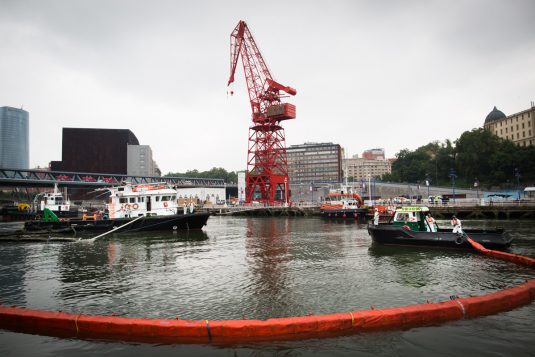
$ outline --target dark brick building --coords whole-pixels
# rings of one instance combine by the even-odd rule
[[[127,145],[139,145],[138,139],[130,130],[126,129],[71,128],[63,128],[62,139],[62,161],[51,161],[51,170],[56,171],[84,172],[95,173],[123,174],[127,174]]]

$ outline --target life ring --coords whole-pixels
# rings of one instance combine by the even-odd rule
[[[168,202],[166,201],[164,201],[163,205],[164,207],[168,207]]]
[[[140,206],[136,203],[135,203],[132,205],[133,209],[137,210],[139,207]]]
[[[402,229],[404,229],[410,231],[411,231],[411,229],[408,225],[404,225],[403,227],[402,225]]]
[[[458,245],[462,244],[465,241],[463,236],[460,235],[455,239],[455,243]]]
[[[125,209],[130,209],[130,204],[125,204]]]

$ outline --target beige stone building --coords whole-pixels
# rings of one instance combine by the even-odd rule
[[[343,160],[344,175],[354,180],[358,180],[362,179],[365,180],[369,177],[379,178],[383,176],[384,174],[391,173],[391,162],[387,160],[371,160],[363,158],[358,158],[358,155],[356,155],[351,158]]]
[[[501,138],[511,141],[517,145],[524,146],[535,145],[535,104],[532,102],[531,108],[511,115],[507,116],[495,107],[487,116],[484,124],[484,128]]]

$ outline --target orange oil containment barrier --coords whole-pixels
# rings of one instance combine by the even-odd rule
[[[480,244],[476,242],[469,238],[468,237],[468,241],[475,249],[484,254],[498,259],[512,262],[517,264],[524,265],[528,266],[535,269],[535,259],[519,255],[498,251],[488,249],[484,247]]]
[[[370,331],[380,331],[441,324],[445,322],[494,314],[528,304],[535,299],[535,279],[515,287],[484,295],[464,298],[457,298],[447,301],[392,308],[377,309],[313,316],[278,318],[263,320],[179,320],[130,318],[113,316],[94,316],[61,312],[41,311],[15,307],[0,306],[0,328],[20,332],[73,338],[91,338],[126,341],[168,343],[240,343],[248,341],[257,341],[327,337]],[[489,256],[535,267],[535,259],[486,249],[469,239],[470,243],[479,251]]]

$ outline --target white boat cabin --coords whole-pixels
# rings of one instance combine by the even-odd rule
[[[358,194],[344,193],[331,192],[325,198],[325,200],[321,207],[323,209],[354,209],[359,208],[362,204],[362,200]]]
[[[157,184],[140,184],[136,185],[130,184],[109,188],[110,194],[107,205],[108,214],[110,219],[119,218],[128,218],[142,216],[160,216],[182,214],[188,210],[193,211],[193,207],[179,207],[177,199],[177,190],[165,183],[159,183]]]
[[[65,200],[62,193],[58,189],[56,184],[53,192],[46,192],[38,194],[34,199],[34,203],[38,202],[37,209],[39,211],[44,211],[45,208],[47,208],[54,212],[69,212],[71,204],[69,200]]]

